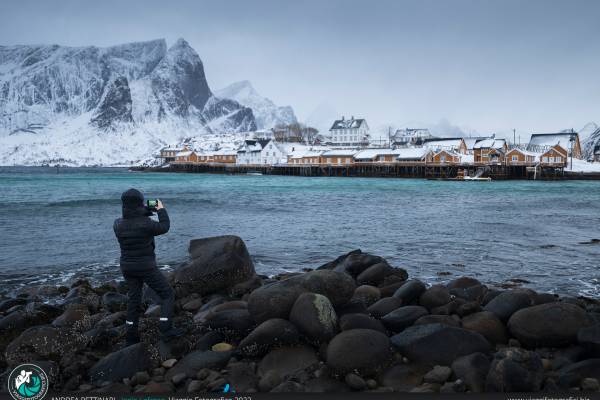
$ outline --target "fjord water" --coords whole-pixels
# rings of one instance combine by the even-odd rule
[[[171,218],[171,232],[157,239],[158,262],[172,269],[187,259],[187,247],[189,239],[233,233],[244,238],[259,273],[270,274],[317,266],[355,248],[386,257],[393,265],[406,268],[411,276],[434,282],[464,275],[473,276],[489,284],[500,284],[512,279],[524,279],[526,286],[542,291],[600,297],[599,244],[582,244],[599,237],[600,181],[554,181],[456,182],[407,179],[339,178],[313,178],[272,176],[148,173],[136,173],[121,169],[65,169],[0,167],[0,190],[2,202],[0,209],[0,292],[35,283],[66,283],[81,276],[97,281],[118,278],[118,245],[112,231],[113,220],[121,214],[120,193],[131,187],[139,188],[149,197],[163,199]]]

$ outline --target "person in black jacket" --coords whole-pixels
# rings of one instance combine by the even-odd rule
[[[143,194],[135,189],[129,189],[122,194],[122,217],[115,220],[113,228],[121,249],[120,266],[123,275],[128,286],[127,325],[126,344],[131,345],[140,341],[138,329],[138,323],[141,310],[143,284],[145,283],[158,294],[161,300],[161,313],[159,327],[164,340],[169,340],[182,334],[181,330],[172,326],[172,319],[175,297],[173,291],[163,274],[159,271],[156,262],[154,237],[168,232],[170,227],[170,221],[166,210],[159,199],[157,210],[158,222],[150,218],[152,212],[145,206]]]

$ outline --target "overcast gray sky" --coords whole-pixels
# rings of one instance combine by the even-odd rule
[[[166,37],[168,46],[182,36],[196,49],[203,61],[210,87],[215,90],[238,80],[250,80],[258,91],[281,105],[292,105],[300,119],[306,118],[321,103],[344,114],[365,117],[371,124],[448,121],[453,124],[482,133],[507,132],[513,128],[526,133],[581,127],[589,121],[600,122],[600,1],[588,0],[545,1],[535,0],[420,0],[214,1],[55,1],[2,0],[0,4],[0,44],[111,45]]]

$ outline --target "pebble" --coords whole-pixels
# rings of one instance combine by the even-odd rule
[[[584,378],[581,382],[581,389],[584,391],[598,391],[600,388],[600,384],[598,380],[594,378]]]
[[[175,374],[171,379],[171,380],[174,385],[178,385],[184,381],[187,377],[186,373],[184,372],[180,372],[182,373]]]
[[[441,384],[447,381],[450,377],[452,373],[451,367],[436,365],[433,369],[428,372],[424,377],[424,382],[428,383]]]
[[[372,390],[373,389],[377,388],[378,385],[376,380],[372,379],[368,379],[366,382],[368,388]]]
[[[162,367],[167,368],[171,368],[177,363],[177,359],[173,358],[172,359],[168,359],[161,363]]]
[[[350,373],[346,375],[345,380],[346,384],[352,389],[357,391],[364,390],[367,385],[363,378],[362,378],[356,374],[352,373]]]
[[[203,380],[207,378],[210,374],[210,370],[206,368],[202,368],[204,369],[199,370],[196,376],[197,379],[199,380]]]
[[[201,391],[203,384],[201,381],[197,380],[191,380],[186,389],[188,393],[192,393]]]
[[[88,391],[92,389],[93,387],[92,385],[88,384],[82,384],[80,385],[79,386],[79,390],[82,391]]]
[[[220,343],[218,343],[212,346],[211,350],[217,352],[223,352],[230,351],[234,348],[233,347],[231,344],[222,342]]]
[[[141,371],[134,374],[134,375],[132,379],[132,383],[138,385],[143,385],[147,384],[150,380],[150,378],[149,374],[145,371]]]

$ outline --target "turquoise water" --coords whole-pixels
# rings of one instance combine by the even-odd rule
[[[3,205],[0,209],[0,273],[4,276],[2,289],[33,282],[61,282],[80,277],[101,280],[118,276],[118,246],[112,231],[112,222],[120,213],[120,193],[131,187],[139,188],[150,197],[158,197],[164,201],[172,220],[171,232],[157,240],[158,262],[172,268],[186,260],[188,241],[193,238],[234,233],[245,240],[259,272],[268,274],[317,266],[357,247],[385,257],[394,265],[406,268],[411,275],[433,282],[463,275],[474,276],[490,284],[499,284],[515,278],[530,281],[526,286],[545,291],[600,296],[600,275],[598,268],[600,244],[580,244],[600,237],[600,181],[532,182],[528,181],[486,182],[453,182],[400,179],[344,178],[307,178],[301,177],[191,174],[137,173],[119,169],[62,169],[58,175],[53,168],[12,168],[0,168],[0,190]]]

